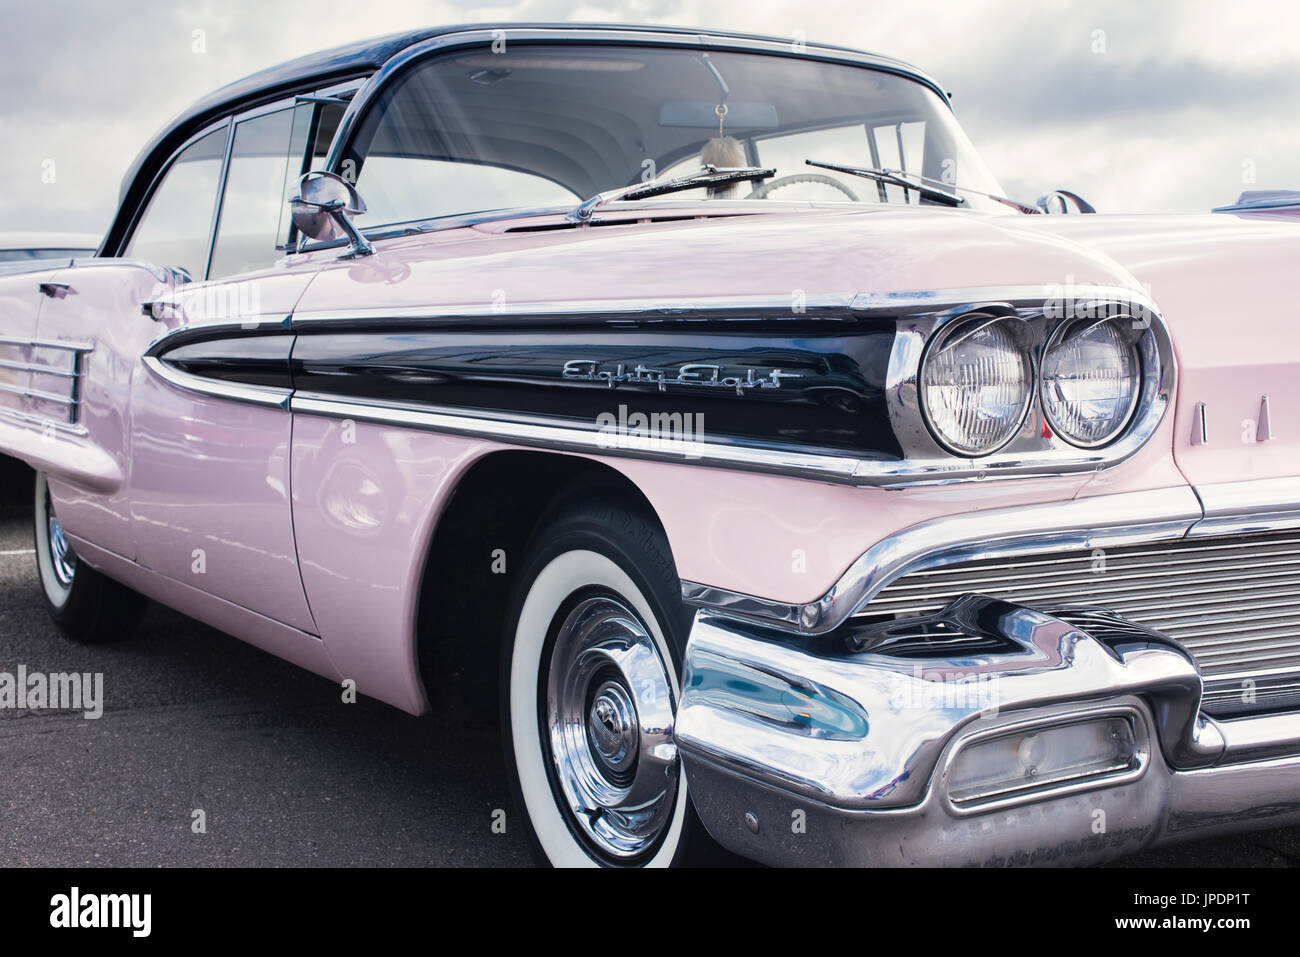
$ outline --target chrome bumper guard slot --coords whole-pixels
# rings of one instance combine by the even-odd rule
[[[800,636],[700,611],[695,618],[685,658],[684,691],[674,731],[696,806],[713,837],[737,852],[772,864],[1074,864],[1100,861],[1168,841],[1252,827],[1300,822],[1300,715],[1281,714],[1217,722],[1200,713],[1202,680],[1189,653],[1169,638],[1114,617],[1103,620],[967,595],[935,615],[875,625],[848,624],[822,637]],[[992,737],[1117,714],[1133,721],[1134,759],[1129,764],[1012,791],[964,807],[949,796],[953,762],[964,747]]]

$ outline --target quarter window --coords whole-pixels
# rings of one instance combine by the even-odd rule
[[[126,251],[128,257],[144,259],[162,266],[183,269],[194,279],[202,279],[205,273],[212,219],[226,146],[227,131],[224,127],[201,138],[182,151],[168,169],[161,183],[155,191]]]

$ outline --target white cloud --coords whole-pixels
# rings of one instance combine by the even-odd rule
[[[163,123],[189,103],[226,82],[293,57],[369,36],[445,23],[565,19],[665,23],[822,40],[909,59],[954,90],[957,113],[1008,191],[1026,200],[1056,186],[1075,189],[1104,210],[1202,210],[1234,198],[1242,188],[1242,163],[1253,162],[1260,187],[1300,187],[1300,133],[1293,120],[1300,84],[1293,39],[1300,34],[1300,6],[1278,3],[1223,4],[1199,0],[1174,5],[1052,2],[1029,7],[1014,0],[823,3],[657,0],[538,0],[490,5],[410,0],[366,5],[340,0],[180,0],[99,4],[84,0],[6,0],[6,29],[0,37],[0,81],[7,93],[0,114],[0,179],[6,186],[0,229],[103,229],[115,203],[121,177],[136,152]],[[41,182],[47,159],[56,162],[56,182]],[[194,53],[195,31],[201,30],[206,52]],[[1093,53],[1102,30],[1106,52]]]

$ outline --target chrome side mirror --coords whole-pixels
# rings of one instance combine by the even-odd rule
[[[1089,214],[1096,213],[1095,208],[1089,203],[1076,194],[1067,190],[1056,190],[1041,196],[1037,199],[1035,205],[1043,214]]]
[[[289,199],[293,225],[305,237],[318,240],[331,240],[345,235],[352,244],[346,258],[360,257],[373,254],[373,247],[351,222],[351,217],[366,213],[366,205],[353,185],[335,173],[320,170],[306,172],[298,181],[298,193]]]

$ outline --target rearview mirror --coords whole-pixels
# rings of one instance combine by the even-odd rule
[[[289,200],[293,225],[303,236],[324,241],[346,236],[352,245],[348,257],[366,256],[374,253],[373,248],[351,221],[351,217],[366,213],[366,205],[353,185],[335,173],[320,170],[307,172],[299,179],[298,193]]]
[[[719,129],[719,104],[706,102],[665,102],[660,106],[659,123],[660,127],[679,128]],[[727,129],[772,129],[780,127],[776,108],[773,104],[752,102],[733,102],[726,104],[723,116]]]

